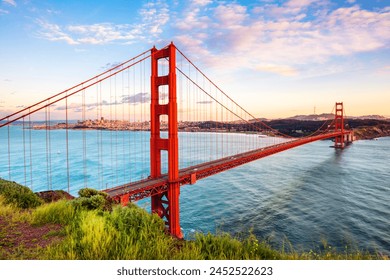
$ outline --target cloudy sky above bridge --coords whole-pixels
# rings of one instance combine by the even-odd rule
[[[0,0],[0,112],[1,116],[16,110],[17,106],[25,106],[71,86],[100,72],[108,66],[125,60],[155,45],[159,48],[172,41],[226,92],[256,116],[272,118],[313,113],[315,106],[317,113],[330,112],[335,101],[344,101],[348,115],[380,114],[390,116],[390,8],[388,1],[374,0],[288,0],[226,1],[200,0],[181,1],[176,0],[136,1],[117,0],[113,1],[74,1]]]

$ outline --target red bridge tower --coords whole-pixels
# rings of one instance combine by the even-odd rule
[[[161,176],[161,151],[165,149],[168,153],[168,178],[169,182],[167,191],[151,197],[151,204],[152,212],[157,214],[164,220],[171,234],[179,238],[183,237],[180,226],[179,209],[179,198],[180,192],[179,177],[178,154],[178,136],[177,113],[176,80],[176,48],[172,42],[168,47],[158,50],[154,47],[151,54],[151,133],[150,146],[151,178],[157,178]],[[168,139],[161,138],[160,119],[161,115],[168,115]],[[168,60],[169,64],[169,74],[164,76],[159,76],[158,69],[158,63],[160,59]],[[168,86],[168,91],[169,95],[167,104],[161,104],[162,96],[160,93],[160,86]]]
[[[335,131],[341,131],[341,133],[340,135],[335,137],[335,142],[334,147],[337,148],[344,148],[345,144],[344,129],[344,116],[343,103],[341,102],[336,102],[335,115]]]

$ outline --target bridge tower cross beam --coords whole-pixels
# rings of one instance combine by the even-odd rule
[[[151,122],[150,157],[151,178],[157,178],[161,176],[161,151],[164,150],[168,152],[168,187],[167,191],[151,197],[151,207],[152,213],[156,213],[164,220],[171,234],[179,238],[183,238],[180,226],[179,207],[179,202],[180,188],[179,181],[178,146],[177,100],[176,87],[176,48],[172,42],[168,47],[158,50],[154,47],[151,52],[151,108],[150,106]],[[168,139],[161,138],[160,115],[168,115]],[[159,76],[159,60],[169,62],[169,71],[167,75]],[[168,103],[164,104],[161,101],[164,96],[160,92],[160,86],[168,86]]]
[[[337,148],[344,148],[345,144],[344,127],[344,115],[343,102],[336,102],[335,113],[335,131],[340,131],[341,133],[340,135],[335,137],[334,147]]]

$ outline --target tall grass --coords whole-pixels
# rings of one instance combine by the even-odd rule
[[[59,201],[51,203],[44,204],[38,207],[32,212],[31,217],[31,222],[33,225],[54,224],[69,225],[76,217],[77,211],[69,201],[63,200],[59,200]]]
[[[0,217],[2,217],[9,222],[15,223],[16,222],[29,222],[30,220],[30,216],[28,212],[23,211],[14,204],[9,204],[6,199],[3,195],[0,195]]]
[[[8,217],[12,216],[15,212],[16,211],[17,211],[16,207],[10,204],[6,203],[6,200],[4,196],[2,195],[0,195],[0,216]]]
[[[177,256],[179,259],[224,260],[239,260],[262,259],[283,259],[283,254],[280,252],[271,248],[269,244],[265,242],[259,242],[253,234],[249,234],[249,236],[243,239],[233,237],[227,233],[221,233],[217,235],[199,233],[195,233],[193,241],[186,241],[183,245],[183,247]]]
[[[338,252],[329,246],[324,248],[320,251],[301,252],[295,251],[291,248],[286,252],[274,249],[265,241],[261,242],[257,240],[255,236],[251,234],[244,238],[235,238],[226,233],[217,235],[196,233],[191,240],[187,241],[175,239],[166,234],[163,221],[155,215],[150,215],[144,210],[134,206],[126,207],[116,206],[112,212],[92,211],[82,210],[74,221],[66,227],[67,237],[62,243],[48,248],[45,258],[50,259],[146,259],[207,260],[238,260],[261,259],[285,259],[289,260],[302,259],[387,259],[377,254],[373,255],[357,250],[351,250],[347,252]]]
[[[150,215],[144,210],[134,207],[115,207],[112,212],[102,212],[97,210],[91,211],[82,210],[77,218],[67,229],[67,238],[60,244],[49,248],[47,252],[47,257],[57,259],[169,259],[175,247],[173,246],[174,240],[169,236],[165,234],[164,225],[163,221],[156,216]]]

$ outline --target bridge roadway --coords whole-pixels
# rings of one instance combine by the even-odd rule
[[[342,134],[339,130],[338,132],[330,132],[314,136],[296,139],[283,143],[270,146],[235,155],[204,163],[179,170],[179,182],[180,186],[188,184],[194,184],[196,181],[241,165],[255,160],[315,141],[333,138]],[[168,190],[168,185],[169,183],[167,174],[163,174],[161,177],[155,178],[149,178],[134,182],[107,189],[105,191],[108,195],[116,201],[125,205],[130,201],[135,201],[158,194],[162,193]],[[351,132],[345,129],[343,135],[349,134]]]

